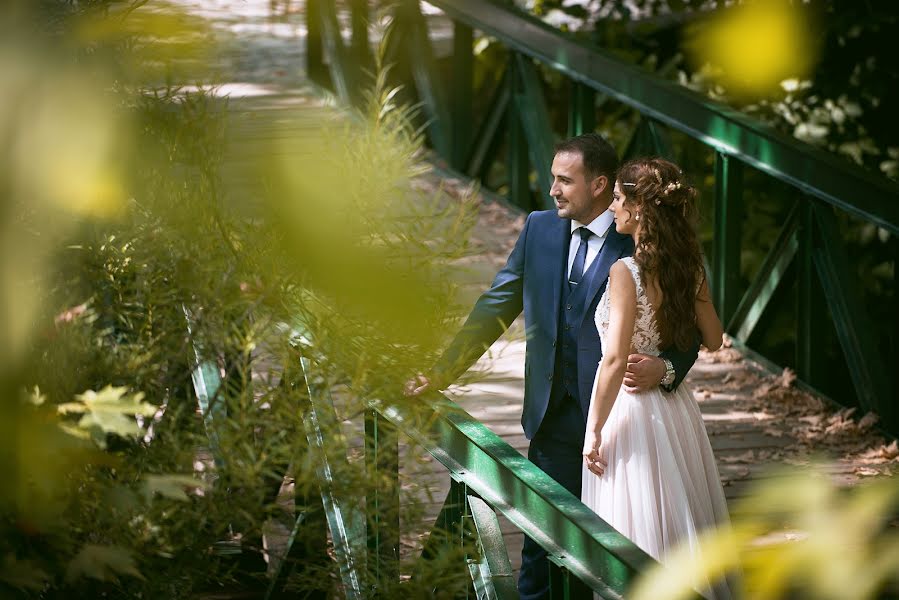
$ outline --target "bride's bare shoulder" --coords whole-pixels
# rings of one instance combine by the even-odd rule
[[[636,284],[632,272],[625,259],[619,259],[610,267],[609,283],[613,291],[620,291],[625,292],[629,291],[636,292]]]

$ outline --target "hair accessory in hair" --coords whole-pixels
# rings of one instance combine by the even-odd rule
[[[683,187],[680,181],[670,182],[666,187],[664,191],[664,195],[668,196],[672,191],[680,189]]]
[[[623,182],[620,184],[624,186],[635,187],[636,185],[636,183],[630,182]]]

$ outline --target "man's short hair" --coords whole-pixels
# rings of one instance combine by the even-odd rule
[[[561,152],[568,152],[581,154],[588,181],[602,175],[607,177],[610,184],[614,184],[616,171],[619,165],[617,154],[612,145],[602,136],[596,133],[586,133],[558,142],[554,148],[555,155]]]

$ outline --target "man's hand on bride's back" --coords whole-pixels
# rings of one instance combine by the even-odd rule
[[[639,393],[658,387],[666,371],[666,366],[662,359],[656,356],[641,354],[629,354],[626,371],[623,381],[624,388],[630,393]]]
[[[417,375],[405,383],[403,392],[405,396],[415,396],[419,395],[432,387],[432,383],[429,378],[423,374],[419,373]]]

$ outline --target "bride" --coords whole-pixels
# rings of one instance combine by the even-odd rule
[[[583,450],[584,464],[582,499],[599,516],[657,560],[664,561],[667,552],[686,542],[698,556],[698,535],[705,529],[728,523],[726,502],[708,436],[691,390],[683,384],[670,394],[658,389],[631,394],[622,384],[629,353],[657,354],[665,347],[691,348],[698,328],[702,342],[710,351],[721,347],[723,330],[711,301],[698,241],[692,223],[696,190],[684,182],[679,168],[667,160],[652,158],[629,161],[619,169],[611,206],[617,231],[634,237],[635,255],[618,261],[611,267],[608,287],[597,308],[595,318],[604,353],[594,383]],[[733,595],[725,582],[696,582],[696,586],[707,598],[729,598]]]

